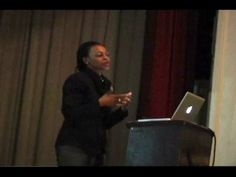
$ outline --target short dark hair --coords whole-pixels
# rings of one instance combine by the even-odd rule
[[[84,57],[88,57],[90,49],[94,46],[98,45],[102,45],[102,46],[104,45],[96,41],[88,41],[83,43],[79,46],[79,47],[77,51],[77,64],[76,69],[78,70],[82,70],[88,67],[87,66],[84,62],[83,59]]]

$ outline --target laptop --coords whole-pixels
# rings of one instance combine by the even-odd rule
[[[196,118],[202,106],[205,101],[205,99],[197,95],[190,92],[186,92],[186,93],[179,104],[171,118],[153,118],[145,119],[147,118],[136,120],[139,122],[158,121],[162,121],[179,120],[183,120],[197,123]]]

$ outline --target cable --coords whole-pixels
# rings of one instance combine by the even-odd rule
[[[216,145],[216,137],[214,132],[213,132],[214,145],[213,156],[212,165],[213,167],[215,163],[215,159]]]

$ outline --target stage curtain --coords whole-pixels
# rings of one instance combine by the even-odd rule
[[[194,63],[195,59],[194,50],[196,45],[197,15],[196,11],[184,10],[158,10],[156,11],[148,11],[147,16],[145,38],[143,59],[142,76],[140,88],[140,95],[138,113],[138,118],[148,117],[151,118],[171,117],[174,111],[187,90],[191,91],[192,89],[194,77]]]
[[[111,54],[112,66],[110,71],[104,74],[112,80],[116,87],[116,92],[123,92],[131,90],[135,96],[139,95],[139,84],[142,56],[145,14],[144,10],[0,10],[0,91],[1,95],[0,110],[0,166],[56,166],[56,161],[54,143],[63,119],[61,112],[62,86],[66,78],[74,71],[76,64],[76,52],[79,45],[83,42],[89,40],[95,40],[105,43]],[[128,130],[124,121],[108,132],[108,148],[107,165],[114,164],[121,165],[124,157],[128,133]],[[125,120],[130,120],[135,119],[137,104],[135,97],[129,108],[130,112],[129,117]]]

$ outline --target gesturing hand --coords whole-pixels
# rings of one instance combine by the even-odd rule
[[[127,108],[130,102],[131,102],[132,96],[132,92],[129,92],[125,94],[121,94],[120,96],[120,100],[121,104],[119,105],[117,106],[119,106],[123,109]]]
[[[118,95],[113,93],[108,93],[104,94],[104,95],[100,97],[98,101],[99,101],[100,106],[108,106],[113,107],[117,105],[118,103],[119,105],[119,100],[120,100]]]
[[[115,107],[119,107],[126,108],[131,101],[132,93],[133,92],[129,92],[125,94],[121,94],[107,93],[105,94],[101,97],[100,97],[98,101],[99,101],[100,106],[106,106]]]

